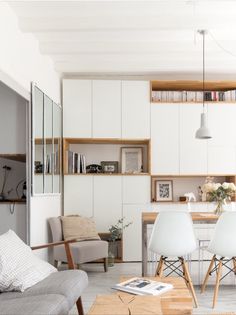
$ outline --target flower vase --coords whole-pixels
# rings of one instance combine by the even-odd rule
[[[225,202],[223,201],[225,200],[221,200],[217,202],[217,206],[215,210],[215,214],[218,215],[222,214],[222,213],[224,210],[223,206]]]

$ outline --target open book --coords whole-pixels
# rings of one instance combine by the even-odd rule
[[[173,289],[173,285],[168,283],[164,283],[156,281],[143,278],[138,278],[136,277],[115,285],[111,288],[118,290],[138,295],[158,295],[166,292],[172,289]]]

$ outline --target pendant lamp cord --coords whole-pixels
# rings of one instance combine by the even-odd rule
[[[202,90],[203,94],[203,114],[205,111],[205,94],[204,96],[205,92],[205,30],[202,31],[203,41],[203,75],[202,79],[203,79],[202,83],[204,84],[202,84],[203,92]]]

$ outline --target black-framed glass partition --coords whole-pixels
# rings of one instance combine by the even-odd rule
[[[32,195],[45,194],[57,194],[61,192],[61,180],[62,140],[61,136],[62,130],[62,110],[60,105],[56,103],[34,84],[32,84]]]

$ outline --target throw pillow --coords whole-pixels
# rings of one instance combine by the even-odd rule
[[[11,230],[0,236],[0,292],[13,291],[23,291],[41,281],[47,277],[53,272],[58,271],[53,266],[34,255],[30,247],[25,244],[12,230]]]
[[[100,239],[100,238],[96,230],[95,222],[92,219],[84,217],[78,216],[63,216],[65,217],[61,217],[62,222],[62,226],[64,238],[64,240],[70,240],[75,239],[79,241],[86,240],[92,240]]]

